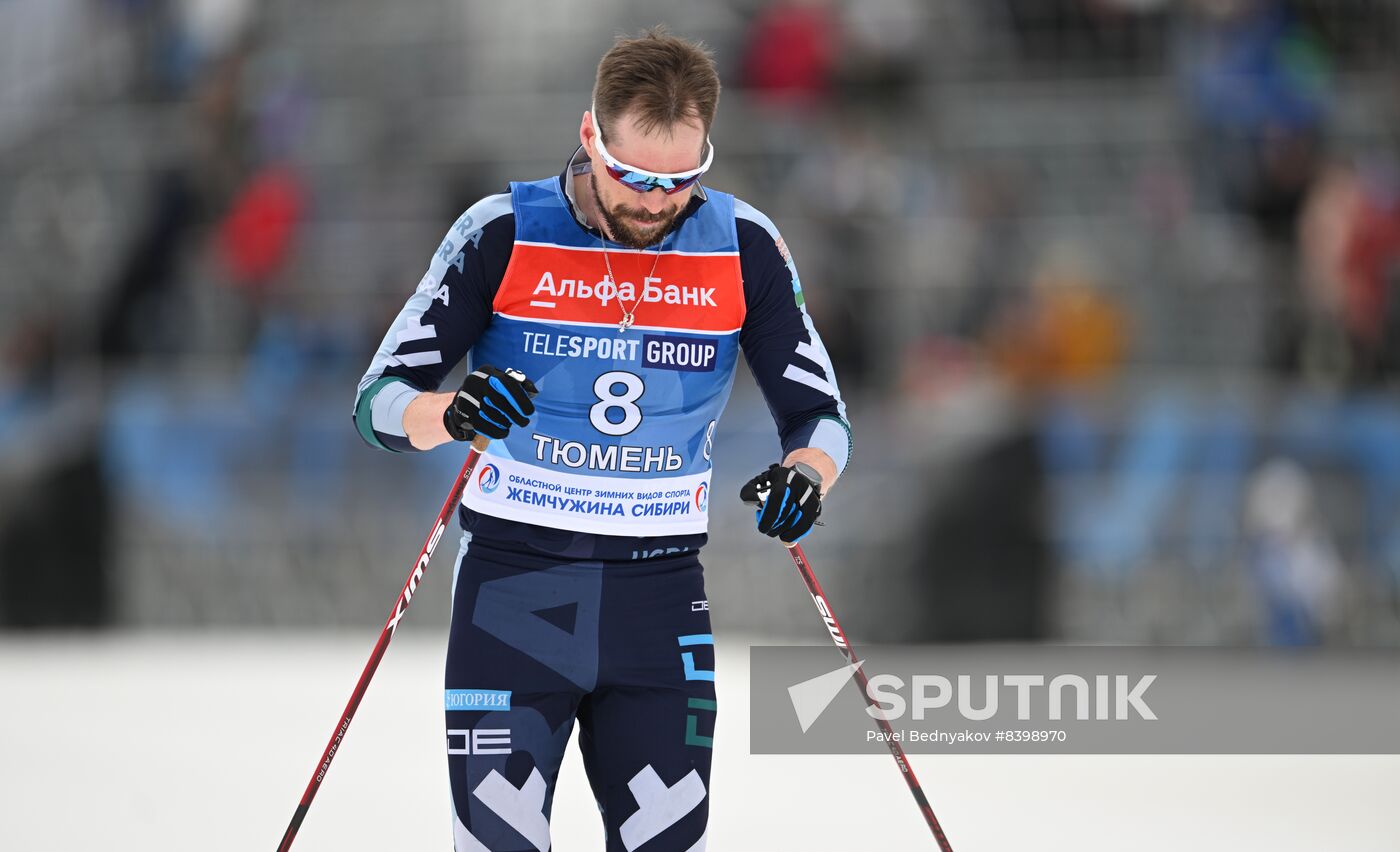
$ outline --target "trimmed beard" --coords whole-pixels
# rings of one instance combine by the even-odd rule
[[[589,180],[598,208],[607,226],[607,230],[614,242],[624,247],[641,250],[659,242],[673,230],[681,210],[658,214],[658,218],[646,220],[651,224],[663,222],[663,226],[654,231],[654,236],[646,237],[630,223],[635,220],[635,214],[626,213],[626,218],[606,206],[599,191],[596,175],[589,173]]]

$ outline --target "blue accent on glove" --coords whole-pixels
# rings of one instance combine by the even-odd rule
[[[481,416],[490,422],[505,429],[509,429],[511,425],[508,415],[503,411],[492,401],[488,399],[484,399],[481,404],[480,409]]]
[[[818,485],[797,471],[775,464],[741,488],[741,499],[759,506],[755,513],[755,522],[759,532],[779,539],[786,543],[794,543],[807,535],[821,513],[821,495]],[[768,496],[760,501],[759,495],[764,493]]]
[[[506,387],[499,379],[493,376],[489,380],[489,384],[503,395],[511,406],[524,418],[528,418],[530,414],[524,411],[515,400]],[[503,415],[507,413],[502,412]]]

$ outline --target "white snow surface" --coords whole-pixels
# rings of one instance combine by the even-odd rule
[[[254,850],[275,848],[376,638],[371,628],[361,635],[323,633],[19,635],[0,636],[0,847],[9,850]],[[1400,756],[958,756],[912,755],[914,767],[957,852],[1044,850],[1164,852],[1219,850],[1395,852],[1400,849],[1393,792],[1400,788]],[[709,840],[710,850],[907,850],[935,848],[889,756],[800,757],[748,755],[748,647],[757,637],[718,636],[719,705]],[[402,630],[391,646],[293,848],[297,850],[451,850],[451,826],[443,744],[441,697],[444,637]],[[562,852],[602,850],[601,829],[577,752],[571,745],[554,803],[553,848]]]

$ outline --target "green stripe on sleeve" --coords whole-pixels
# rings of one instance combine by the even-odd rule
[[[370,385],[360,396],[355,409],[354,418],[356,426],[362,438],[372,446],[388,451],[393,451],[379,440],[373,428],[372,403],[374,399],[383,388],[393,383],[409,384],[400,379],[392,377],[382,377]]]

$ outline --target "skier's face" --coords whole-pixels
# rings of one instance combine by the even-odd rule
[[[590,112],[584,114],[580,137],[592,163],[590,185],[613,241],[628,247],[641,249],[653,245],[674,227],[676,219],[689,202],[694,184],[668,195],[658,187],[642,193],[621,182],[609,173],[606,162],[596,143],[597,128]],[[605,147],[611,159],[657,174],[681,173],[696,170],[707,147],[705,130],[698,120],[690,120],[648,133],[642,132],[630,111],[610,122]]]

